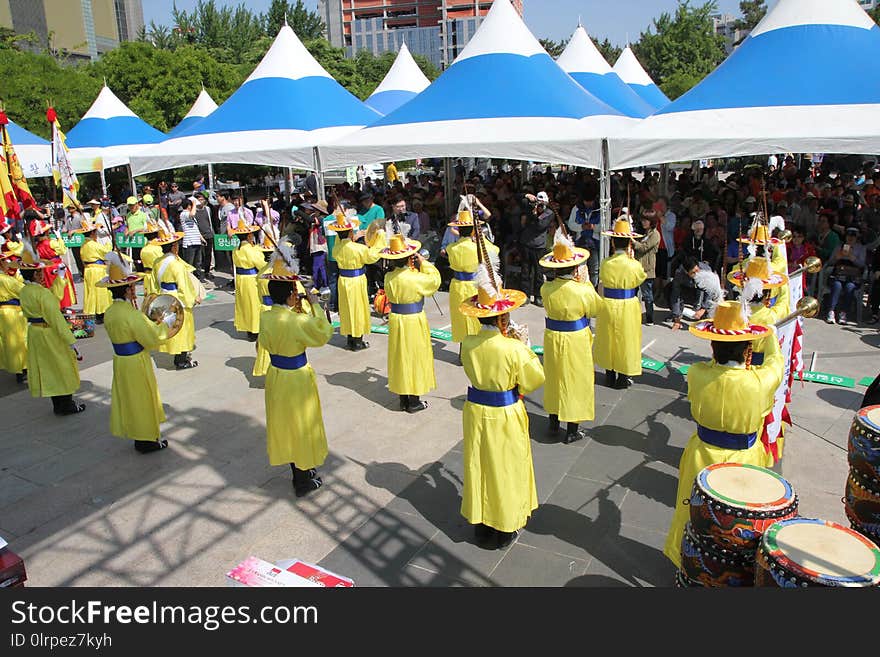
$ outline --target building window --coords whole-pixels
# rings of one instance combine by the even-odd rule
[[[377,46],[378,51],[383,52],[385,51],[385,43],[384,34],[381,33],[376,36]]]

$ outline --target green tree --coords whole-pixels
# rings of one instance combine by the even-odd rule
[[[175,5],[172,11],[172,17],[175,23],[173,29],[182,41],[203,46],[209,49],[218,61],[237,64],[249,61],[253,58],[254,45],[265,35],[263,17],[253,12],[243,3],[233,7],[218,7],[215,0],[199,0],[195,8],[190,12],[178,9]]]
[[[611,43],[607,37],[601,42],[596,42],[597,48],[608,63],[613,66],[622,53],[622,48]]]
[[[660,15],[633,46],[633,50],[649,74],[668,96],[674,99],[686,92],[714,70],[725,59],[724,38],[715,33],[711,15],[717,11],[716,0],[711,0],[699,6],[691,6],[691,0],[680,0],[674,16],[666,12]]]
[[[739,4],[740,10],[742,17],[736,21],[735,25],[736,29],[749,32],[754,29],[757,25],[765,16],[767,12],[766,0],[741,0]],[[746,38],[744,37],[737,41],[735,45],[738,45]]]
[[[544,49],[553,59],[557,59],[564,51],[568,42],[563,40],[557,42],[553,40],[544,38],[539,40],[540,44]]]
[[[325,25],[319,14],[306,8],[301,0],[294,2],[290,0],[273,0],[263,19],[266,36],[274,37],[285,22],[291,27],[300,39],[304,41],[323,38]]]
[[[878,23],[880,23],[880,5],[869,12],[869,14],[874,21]]]

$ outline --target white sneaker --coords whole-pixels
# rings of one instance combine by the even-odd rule
[[[826,322],[831,324],[835,324],[836,323],[835,318],[835,314],[833,310],[828,312],[828,314],[826,318]]]
[[[846,324],[847,318],[846,312],[840,312],[839,314],[837,323],[842,325]]]

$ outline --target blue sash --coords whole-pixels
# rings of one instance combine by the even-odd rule
[[[105,261],[103,260],[95,260],[95,261],[84,263],[86,265],[105,265]]]
[[[504,407],[512,405],[519,401],[518,388],[500,392],[480,390],[469,386],[467,396],[469,402],[485,406],[498,407]]]
[[[424,304],[424,300],[415,303],[403,304],[393,304],[392,302],[390,312],[395,314],[404,315],[418,314],[423,311]]]
[[[168,291],[177,291],[178,287],[176,283],[168,283],[162,282],[161,284],[160,282],[161,289]]]
[[[142,352],[144,348],[139,342],[129,342],[127,343],[114,343],[112,344],[115,354],[119,356],[131,356]]]
[[[469,272],[465,272],[453,271],[454,278],[461,281],[472,281],[476,278],[476,273]]]
[[[267,306],[271,306],[275,304],[271,296],[263,296],[262,299],[262,304]]]
[[[605,298],[620,300],[635,298],[637,295],[638,288],[628,289],[604,288],[603,294]]]
[[[742,434],[738,434],[714,430],[698,425],[697,430],[698,437],[704,442],[719,448],[733,450],[742,450],[750,448],[755,442],[758,433]]]
[[[9,299],[11,300],[4,301],[0,301],[0,306],[4,305],[15,306],[20,306],[21,304],[20,300],[18,299]]]
[[[289,370],[296,370],[302,368],[308,363],[306,353],[304,352],[296,356],[290,357],[270,354],[271,365],[278,369]]]
[[[559,332],[574,332],[582,330],[589,326],[589,321],[586,316],[577,320],[567,321],[550,319],[549,317],[545,319],[545,325],[547,329]]]
[[[238,275],[256,275],[258,271],[257,268],[242,268],[236,267],[234,272]]]
[[[353,278],[365,275],[366,271],[365,267],[362,267],[358,269],[338,269],[338,274],[343,277]]]
[[[764,352],[752,352],[751,365],[756,366],[760,366],[764,364],[765,356]]]
[[[29,317],[28,316],[27,321],[32,324],[47,324],[44,319],[45,318],[39,317]]]

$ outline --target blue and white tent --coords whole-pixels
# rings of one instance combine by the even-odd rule
[[[210,115],[218,106],[203,87],[200,94],[190,110],[177,126],[168,133],[167,138],[171,138],[176,136],[198,123],[204,118]]]
[[[67,145],[70,150],[71,162],[77,172],[99,171],[113,167],[129,164],[130,155],[164,139],[165,135],[142,120],[133,112],[105,85],[92,105],[77,125],[67,132]]]
[[[592,167],[599,165],[602,138],[620,134],[637,122],[598,100],[567,75],[545,51],[507,0],[496,0],[473,37],[451,66],[423,92],[398,109],[360,132],[321,148],[322,160],[330,168],[366,162],[429,157],[488,157],[557,162]]]
[[[656,110],[666,106],[671,102],[650,77],[637,59],[631,48],[627,45],[615,64],[613,69],[625,83],[631,87],[644,101]]]
[[[780,0],[742,44],[718,68],[693,89],[648,119],[627,135],[610,143],[611,159],[614,168],[700,159],[788,152],[853,153],[880,153],[880,79],[866,72],[865,63],[880,59],[880,29],[855,0]],[[799,54],[814,52],[818,46],[822,53],[808,62]]]
[[[377,119],[379,115],[338,84],[307,50],[289,26],[284,25],[264,58],[240,88],[209,116],[171,138],[132,157],[132,170],[137,174],[189,165],[216,163],[239,163],[315,169],[315,146],[353,132]]]
[[[385,77],[365,103],[382,115],[386,115],[395,110],[413,98],[430,85],[430,81],[423,73],[413,58],[405,43],[401,47],[395,60]]]
[[[557,60],[560,67],[579,83],[582,87],[607,104],[628,116],[636,118],[645,118],[657,109],[647,103],[615,73],[588,35],[585,29],[579,25],[572,36],[566,48]]]
[[[51,148],[50,142],[24,129],[10,120],[7,126],[9,137],[26,177],[47,177],[52,175]]]

